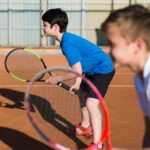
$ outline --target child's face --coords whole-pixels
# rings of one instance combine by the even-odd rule
[[[47,22],[44,21],[43,24],[43,31],[45,36],[48,36],[55,37],[55,31],[53,27],[51,29],[51,25]]]
[[[119,30],[117,26],[113,26],[109,28],[107,32],[107,36],[109,43],[111,47],[110,51],[110,55],[111,55],[114,62],[114,65],[129,65],[129,67],[132,63],[133,59],[135,55],[135,46],[134,42],[127,43],[126,39],[121,36],[123,35],[121,35]]]

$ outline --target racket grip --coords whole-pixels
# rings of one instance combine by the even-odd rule
[[[68,91],[70,90],[70,86],[67,85],[61,82],[60,83],[59,81],[58,86],[63,88]],[[79,94],[79,91],[74,89],[72,90],[75,94]]]
[[[67,85],[61,82],[60,82],[58,83],[57,83],[59,87],[61,87],[68,91],[70,90],[70,87]]]

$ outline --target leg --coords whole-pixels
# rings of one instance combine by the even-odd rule
[[[83,92],[83,94],[79,96],[80,103],[81,113],[81,120],[80,125],[79,123],[76,127],[76,134],[78,135],[82,135],[88,137],[90,137],[92,134],[92,130],[90,120],[89,112],[86,106],[86,98],[87,100],[86,94],[87,96],[86,92]]]
[[[90,88],[88,91],[87,98],[88,96],[87,100],[86,105],[89,112],[90,119],[92,127],[93,133],[93,144],[90,145],[88,150],[91,150],[97,148],[97,149],[101,149],[102,147],[102,143],[100,143],[99,144],[102,133],[102,115],[100,109],[100,103],[95,94]],[[88,76],[88,79],[92,81],[98,89],[103,97],[104,97],[106,93],[111,80],[112,79],[114,75],[114,71],[110,73],[105,75],[101,74],[97,74],[90,76]]]
[[[80,106],[81,110],[81,126],[85,128],[89,127],[90,125],[90,119],[89,112],[86,106],[87,96],[87,87],[85,86],[87,86],[85,82],[82,81],[80,88],[80,91],[82,91],[82,93],[83,94],[79,95]]]
[[[91,121],[92,128],[93,130],[93,135],[94,135],[93,139],[94,137],[93,141],[94,143],[98,143],[100,140],[100,139],[102,132],[102,116],[100,111],[99,104],[100,103],[98,99],[94,98],[88,98],[87,101],[87,106],[89,113]]]
[[[82,107],[81,109],[81,113],[82,117],[81,124],[82,127],[86,128],[90,126],[90,119],[89,112],[87,108],[88,107]]]

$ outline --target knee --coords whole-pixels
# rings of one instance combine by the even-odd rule
[[[99,100],[92,98],[88,98],[86,102],[86,107],[89,109],[94,109],[99,108]]]

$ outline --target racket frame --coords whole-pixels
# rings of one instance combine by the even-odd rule
[[[24,98],[25,103],[26,113],[31,123],[37,132],[48,142],[51,147],[56,149],[63,150],[70,150],[72,149],[63,146],[59,144],[54,141],[53,141],[49,138],[47,136],[39,127],[33,119],[31,115],[30,114],[30,97],[29,97],[31,89],[34,83],[38,77],[39,76],[43,74],[44,74],[49,71],[51,72],[57,70],[66,71],[72,73],[73,73],[77,76],[82,78],[82,80],[86,82],[95,93],[100,102],[104,115],[104,120],[105,124],[102,135],[100,139],[99,143],[103,143],[101,142],[106,141],[107,143],[107,149],[110,150],[112,149],[110,138],[110,124],[108,112],[107,108],[103,99],[99,91],[95,85],[88,79],[84,76],[81,76],[80,74],[73,70],[66,68],[68,67],[56,66],[58,67],[54,67],[48,68],[40,72],[32,78],[31,82],[28,84]]]
[[[16,51],[19,50],[26,51],[30,53],[30,54],[34,56],[41,61],[43,65],[43,69],[47,69],[47,67],[44,61],[40,55],[31,49],[29,48],[22,47],[20,48],[15,48],[9,52],[6,56],[4,63],[5,68],[8,74],[17,80],[21,81],[22,82],[30,82],[30,80],[23,79],[19,77],[9,70],[7,66],[7,61],[10,55]],[[58,82],[57,85],[62,88],[64,88],[64,89],[69,91],[70,90],[70,86],[69,86],[66,84],[62,82]],[[45,80],[40,80],[44,77],[42,76],[36,81],[39,82],[45,82]],[[51,71],[46,72],[51,76],[54,76],[49,72]],[[76,93],[77,93],[77,91],[73,91]]]

